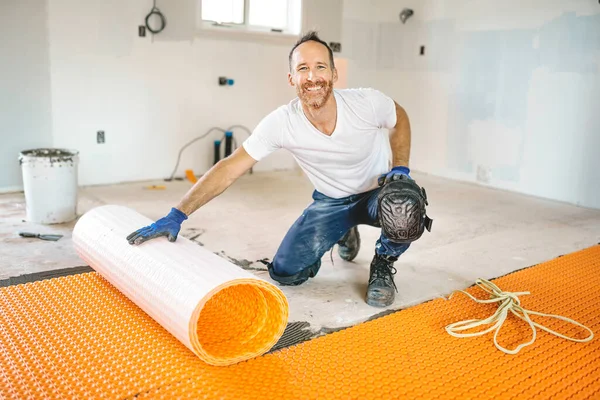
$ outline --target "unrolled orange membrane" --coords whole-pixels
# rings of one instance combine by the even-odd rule
[[[278,287],[247,272],[180,235],[175,243],[168,242],[166,238],[158,238],[136,246],[130,245],[126,239],[128,234],[153,222],[135,211],[123,206],[109,205],[96,208],[83,215],[76,224],[73,234],[73,242],[78,255],[120,291],[204,361],[212,365],[229,365],[261,355],[271,349],[281,336],[287,324],[289,311],[287,299]]]

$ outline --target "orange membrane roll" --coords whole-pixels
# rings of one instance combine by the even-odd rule
[[[289,311],[287,299],[278,287],[247,272],[180,235],[174,244],[164,238],[155,239],[136,246],[130,245],[126,239],[128,233],[154,222],[130,209],[122,206],[108,205],[93,209],[81,217],[74,228],[73,240],[76,251],[90,266],[206,363],[219,366],[229,365],[261,355],[269,351],[282,335],[287,324]]]

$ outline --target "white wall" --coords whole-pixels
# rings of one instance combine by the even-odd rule
[[[243,125],[252,130],[265,115],[295,97],[294,91],[287,83],[288,53],[296,38],[257,39],[253,36],[202,34],[196,27],[198,0],[157,1],[157,5],[168,19],[166,29],[157,35],[138,36],[138,27],[152,7],[153,0],[132,0],[125,2],[114,0],[11,0],[0,2],[0,42],[3,54],[0,73],[9,79],[0,81],[0,118],[2,141],[0,148],[0,192],[22,189],[22,180],[17,158],[19,151],[36,147],[63,147],[80,151],[79,184],[84,185],[111,183],[168,177],[174,168],[180,148],[212,127],[226,128],[233,125]],[[214,133],[185,149],[176,176],[182,176],[185,169],[192,169],[197,173],[204,173],[213,163],[213,140],[222,138],[222,132]],[[296,168],[293,157],[281,150],[257,164],[255,170],[287,169]],[[305,28],[323,25],[325,17],[316,0],[306,0]],[[325,40],[340,41],[341,14],[329,17],[338,28],[328,26]],[[235,79],[235,85],[223,87],[217,84],[219,75]],[[247,135],[244,130],[236,129],[234,133],[239,146]],[[96,144],[97,130],[105,130],[106,144]],[[343,1],[336,0],[329,13],[334,13]]]
[[[52,145],[52,127],[48,41],[47,20],[45,0],[1,0],[0,5],[0,50],[1,56],[0,73],[0,188],[7,190],[15,190],[21,187],[21,174],[18,158],[19,152],[32,147],[46,147]]]
[[[155,36],[138,37],[138,27],[152,7],[153,0],[91,0],[82,2],[74,0],[12,0],[1,3],[2,43],[7,43],[9,62],[0,66],[0,72],[13,78],[2,91],[2,134],[0,191],[19,189],[22,185],[16,154],[25,148],[49,146],[75,149],[80,152],[79,183],[83,185],[111,183],[168,177],[174,168],[180,147],[216,126],[224,129],[233,125],[243,125],[252,130],[265,115],[295,97],[294,91],[287,83],[287,58],[295,38],[258,40],[253,36],[201,34],[197,27],[198,0],[157,1],[158,6],[167,18],[167,29]],[[305,0],[304,29],[318,27],[325,31],[321,37],[329,41],[340,41],[341,12],[342,0],[333,0],[325,11],[318,0]],[[185,169],[192,169],[197,173],[204,173],[213,163],[213,140],[222,138],[222,133],[215,132],[190,146],[184,152],[176,176],[182,176]],[[293,157],[281,150],[257,164],[254,170],[290,169],[296,167]],[[219,75],[236,80],[233,86],[222,87],[217,84]],[[238,129],[233,131],[238,145],[248,136],[244,130]],[[96,133],[99,129],[105,132],[106,144],[96,144]]]
[[[377,0],[366,4],[357,0],[346,0],[344,4],[344,41],[349,59],[349,86],[374,86],[386,92],[408,110],[413,130],[411,168],[441,176],[478,183],[589,207],[600,208],[600,115],[597,111],[600,98],[600,5],[592,1],[492,1],[488,0],[447,2],[442,0],[412,1]],[[399,21],[398,14],[405,7],[412,8],[416,13],[405,25]],[[425,56],[418,55],[420,45],[425,45]]]
[[[373,86],[385,91],[408,110],[413,128],[412,168],[434,174],[600,209],[600,113],[596,112],[600,98],[600,4],[586,0],[479,1],[407,0],[343,0],[342,56],[348,58],[348,86]],[[4,56],[0,71],[11,79],[1,81],[0,191],[22,185],[16,154],[25,148],[49,146],[74,148],[81,152],[80,183],[84,185],[169,177],[181,146],[214,126],[246,125],[251,130],[265,114],[294,97],[293,89],[286,85],[287,55],[293,41],[254,42],[251,38],[198,37],[196,29],[196,0],[157,2],[167,17],[167,28],[157,36],[137,37],[137,29],[152,6],[151,0],[100,0],[81,2],[73,0],[13,0],[0,2],[1,40]],[[212,164],[212,141],[221,135],[217,133],[188,147],[182,158],[178,174],[189,168],[201,174]],[[256,169],[295,168],[294,160],[285,152],[279,152],[258,164]],[[398,14],[404,7],[414,8],[416,14],[405,24],[399,23]],[[236,79],[233,87],[218,87],[216,77],[224,75]],[[96,144],[96,130],[105,130],[107,143]],[[426,45],[426,56],[418,56],[420,45]],[[240,143],[246,135],[242,130],[235,132]],[[338,40],[334,29],[325,40]],[[312,7],[318,10],[318,0],[309,0]],[[314,23],[323,25],[323,16]]]
[[[152,6],[152,1],[136,0],[123,3],[116,0],[79,1],[75,0],[49,0],[49,20],[54,142],[54,146],[74,148],[81,151],[80,184],[87,185],[169,177],[175,165],[179,149],[186,143],[215,126],[226,128],[235,124],[246,125],[250,130],[268,113],[294,96],[293,89],[287,86],[287,54],[291,45],[229,40],[205,39],[195,36],[195,0],[157,4],[167,18],[167,29],[154,37],[137,37],[137,29]],[[192,145],[184,152],[177,175],[181,176],[186,168],[193,169],[197,173],[204,173],[213,163],[213,140],[221,138],[223,133],[215,132],[208,137]],[[292,168],[295,164],[289,155],[280,152],[258,164],[256,169]],[[221,87],[217,84],[219,75],[235,79],[234,86]],[[105,130],[106,144],[96,144],[97,130]],[[247,133],[237,129],[234,133],[240,145]]]

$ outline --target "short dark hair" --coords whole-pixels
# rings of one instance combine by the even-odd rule
[[[314,41],[319,43],[323,45],[327,48],[329,55],[331,67],[333,70],[335,67],[333,54],[332,50],[328,44],[324,41],[320,39],[316,31],[310,31],[303,35],[296,43],[291,50],[289,54],[289,67],[291,72],[291,67],[292,57],[294,50],[300,45],[306,42],[310,41]]]

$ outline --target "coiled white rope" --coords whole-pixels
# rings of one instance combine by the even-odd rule
[[[474,319],[457,322],[449,325],[445,328],[448,333],[455,337],[468,337],[481,336],[495,329],[494,340],[495,346],[500,350],[508,354],[516,354],[523,348],[534,343],[537,335],[536,327],[553,334],[561,338],[577,342],[589,342],[594,336],[592,330],[580,323],[571,319],[562,316],[542,313],[525,309],[520,304],[520,300],[518,296],[531,294],[528,292],[504,292],[496,285],[484,279],[480,278],[475,281],[481,289],[490,294],[490,299],[479,299],[464,291],[459,290],[478,303],[500,303],[498,310],[491,317],[484,319]],[[497,340],[498,333],[507,317],[509,312],[515,315],[529,324],[533,332],[531,340],[525,343],[520,344],[515,349],[510,350],[500,345]],[[577,339],[561,334],[531,320],[530,315],[536,315],[554,318],[568,322],[583,328],[591,334],[584,339]],[[494,324],[486,330],[472,333],[459,333],[459,332],[490,324]],[[453,292],[446,300],[449,300],[457,292]]]

